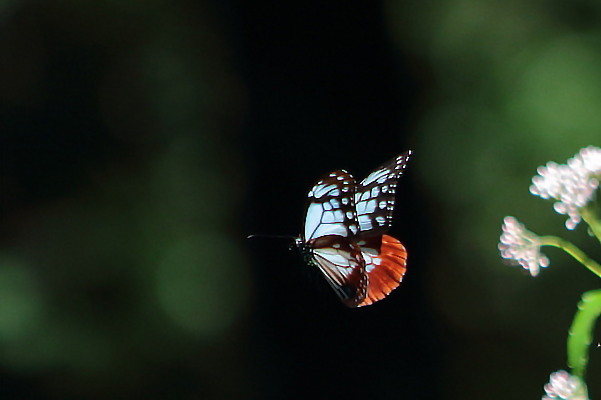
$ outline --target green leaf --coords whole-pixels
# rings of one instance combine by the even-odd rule
[[[588,361],[588,348],[592,339],[592,333],[595,322],[601,313],[601,289],[585,292],[582,296],[582,300],[578,305],[578,310],[575,316],[569,333],[567,345],[568,351],[568,364],[572,370],[572,375],[575,375],[583,379]]]

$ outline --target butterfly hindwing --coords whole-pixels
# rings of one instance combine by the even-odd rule
[[[348,307],[356,307],[365,300],[367,294],[368,278],[365,268],[365,260],[360,248],[354,241],[350,239],[332,235],[319,238],[313,244],[313,256],[316,264],[338,296]]]
[[[358,306],[364,306],[369,305],[387,296],[390,292],[398,287],[406,271],[407,252],[402,243],[394,237],[385,234],[380,237],[376,236],[372,236],[365,240],[360,240],[362,254],[366,265],[365,270],[368,277],[368,290],[365,298]]]

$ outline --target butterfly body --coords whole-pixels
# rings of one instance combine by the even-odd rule
[[[412,152],[406,152],[377,169],[358,185],[349,173],[343,170],[334,171],[317,182],[308,194],[309,199],[303,233],[295,242],[306,263],[319,269],[341,300],[349,307],[358,307],[368,305],[385,297],[398,286],[405,272],[407,254],[405,248],[397,239],[385,234],[390,227],[394,205],[396,184]]]

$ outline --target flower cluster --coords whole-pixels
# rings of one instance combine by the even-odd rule
[[[581,220],[579,210],[593,200],[595,192],[599,185],[599,179],[601,175],[601,148],[590,146],[583,149],[565,164],[559,164],[551,162],[537,169],[538,175],[533,178],[530,192],[545,199],[555,199],[554,210],[560,214],[568,215],[569,219],[566,222],[566,227],[572,231]]]
[[[529,270],[532,276],[536,276],[539,272],[540,268],[549,266],[549,260],[545,255],[540,252],[541,243],[539,237],[535,234],[529,231],[514,217],[509,216],[504,218],[502,229],[503,230],[498,247],[503,258],[510,260],[510,262],[521,265],[525,269]]]
[[[582,219],[588,224],[590,234],[601,240],[601,222],[592,203],[600,186],[601,176],[601,148],[590,146],[581,150],[565,164],[550,162],[537,169],[538,175],[533,177],[530,192],[545,199],[553,199],[555,212],[569,216],[565,226],[572,231]],[[599,277],[601,277],[601,265],[589,257],[571,242],[555,236],[539,236],[529,230],[514,217],[509,216],[504,218],[500,240],[498,247],[503,258],[528,270],[532,276],[536,276],[542,268],[549,266],[549,260],[541,251],[541,246],[553,246],[563,250]],[[596,318],[589,320],[581,317],[596,307],[601,299],[601,290],[595,290],[584,293],[568,339],[568,359],[577,361],[571,362],[573,375],[563,370],[552,373],[548,383],[544,386],[545,394],[541,400],[588,400],[587,387],[583,379],[587,362],[586,352],[590,346],[590,339],[585,340],[587,333],[591,331]]]
[[[570,375],[569,373],[563,370],[551,373],[549,382],[544,387],[546,395],[542,397],[542,400],[588,400],[588,397],[586,387],[578,377]]]

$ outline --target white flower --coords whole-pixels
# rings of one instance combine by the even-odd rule
[[[570,216],[565,226],[572,231],[581,220],[579,210],[593,200],[596,190],[599,186],[599,178],[601,174],[601,148],[590,146],[583,149],[565,164],[558,164],[552,161],[537,169],[538,175],[533,177],[530,192],[545,199],[555,198],[554,208],[557,213]]]
[[[542,397],[542,400],[588,400],[586,386],[578,377],[570,375],[569,373],[563,370],[561,370],[551,374],[549,383],[545,384],[544,388],[546,393],[546,395]]]
[[[503,230],[498,247],[503,258],[515,264],[518,264],[529,271],[533,277],[539,273],[540,267],[547,267],[549,264],[549,260],[544,254],[540,253],[540,247],[541,245],[539,237],[535,234],[525,229],[525,226],[519,222],[516,218],[509,216],[504,218],[502,229]]]
[[[593,174],[597,174],[601,173],[601,148],[593,146],[588,146],[587,148],[581,149],[579,153],[573,159],[579,159],[582,163],[584,168],[589,171]]]

